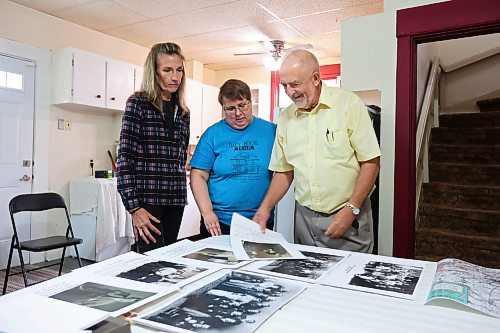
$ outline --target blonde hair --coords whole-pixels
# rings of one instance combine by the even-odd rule
[[[185,59],[180,48],[177,44],[169,42],[164,43],[159,43],[154,45],[151,49],[144,64],[144,73],[141,91],[152,104],[163,113],[163,107],[162,96],[156,73],[157,73],[157,61],[159,56],[164,54],[169,55],[177,55],[182,59],[183,63]],[[184,65],[183,67],[183,73],[178,90],[172,94],[172,100],[176,102],[182,110],[183,113],[190,112],[185,102],[185,88],[186,82]]]

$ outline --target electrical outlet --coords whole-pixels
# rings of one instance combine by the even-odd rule
[[[72,129],[72,125],[71,120],[65,120],[64,125],[65,123],[65,130],[67,131],[71,131]]]

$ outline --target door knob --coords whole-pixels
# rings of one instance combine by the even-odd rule
[[[23,177],[18,180],[22,181],[30,181],[31,179],[31,177],[26,174],[22,176]]]

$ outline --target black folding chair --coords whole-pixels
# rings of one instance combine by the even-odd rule
[[[14,248],[17,249],[24,281],[26,288],[28,285],[27,272],[51,266],[59,265],[59,275],[61,275],[67,246],[74,246],[76,255],[81,268],[82,265],[78,251],[77,244],[81,244],[83,240],[75,237],[72,229],[69,214],[63,198],[58,193],[42,193],[40,194],[25,194],[14,197],[9,204],[9,209],[13,230],[7,268],[6,270],[2,294],[5,294],[9,276],[20,274],[22,272],[10,274],[11,263]],[[22,212],[44,211],[57,208],[58,209],[64,209],[68,225],[65,236],[53,236],[20,242],[18,235],[14,214]],[[42,252],[62,248],[62,254],[61,261],[58,263],[42,266],[27,270],[23,258],[22,251],[35,252]]]

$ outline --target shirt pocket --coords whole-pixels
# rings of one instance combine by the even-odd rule
[[[322,150],[325,158],[330,159],[344,159],[349,157],[354,152],[350,144],[349,137],[345,129],[327,128],[324,133],[324,135],[320,138]]]

